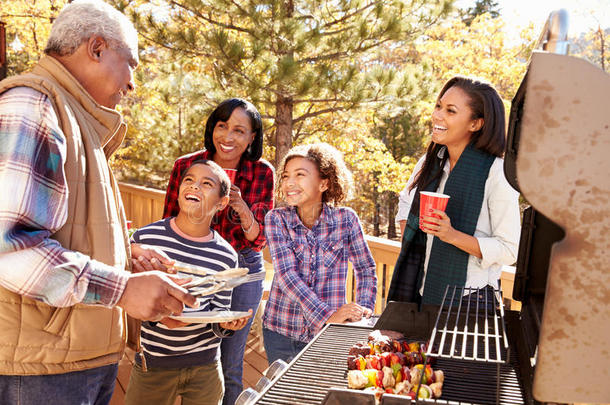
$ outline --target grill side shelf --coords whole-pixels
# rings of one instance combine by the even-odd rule
[[[509,347],[507,338],[501,294],[500,290],[493,290],[493,294],[488,294],[486,289],[477,289],[453,286],[447,286],[442,304],[438,310],[438,314],[430,335],[430,343],[425,355],[440,358],[455,359],[505,364],[509,356]],[[469,294],[467,299],[463,298],[465,294]],[[483,296],[480,301],[477,296]]]

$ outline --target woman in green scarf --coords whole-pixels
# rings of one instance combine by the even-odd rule
[[[480,289],[489,292],[497,288],[502,266],[513,264],[516,260],[520,230],[518,194],[509,184],[504,175],[502,157],[505,145],[505,115],[502,100],[492,86],[479,80],[455,76],[445,84],[440,93],[432,117],[432,139],[425,155],[420,159],[400,197],[398,218],[403,232],[402,248],[396,264],[387,300],[441,304],[447,286],[466,287],[464,294]],[[420,191],[429,191],[447,194],[450,198],[445,211],[434,210],[419,218]]]

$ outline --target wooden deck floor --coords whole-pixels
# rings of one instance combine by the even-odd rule
[[[243,381],[244,389],[250,387],[254,387],[268,365],[267,360],[261,340],[253,329],[250,334],[248,340],[244,360],[244,370]],[[132,349],[127,349],[126,353],[119,365],[118,375],[114,393],[109,405],[124,405],[125,394],[134,360],[134,353]],[[180,397],[175,401],[175,405],[180,405]]]

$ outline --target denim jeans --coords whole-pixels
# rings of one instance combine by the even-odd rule
[[[246,311],[252,308],[253,316],[244,328],[236,332],[230,337],[222,339],[221,346],[221,359],[225,383],[225,395],[223,401],[223,405],[233,405],[236,399],[243,390],[242,380],[243,376],[243,364],[245,348],[248,336],[254,316],[258,308],[262,296],[263,286],[263,280],[244,284],[237,287],[233,290],[231,306],[231,311]],[[250,249],[244,249],[238,252],[238,256],[239,266],[248,268],[250,273],[255,273],[264,271],[263,259],[262,252],[257,252]]]
[[[306,347],[308,343],[297,340],[270,330],[266,328],[263,328],[264,345],[269,365],[271,365],[276,359],[281,359],[288,363],[302,350]]]
[[[496,301],[494,295],[494,289],[488,285],[480,289],[478,294],[474,292],[468,295],[462,296],[462,311],[468,311],[468,304],[470,304],[470,313],[472,314],[476,313],[477,309],[477,301],[479,306],[478,308],[480,316],[485,314],[485,308],[491,316],[495,307]]]
[[[0,403],[5,404],[34,405],[49,404],[108,405],[113,394],[118,370],[118,363],[91,369],[60,374],[27,376],[14,376],[4,375],[0,376]]]

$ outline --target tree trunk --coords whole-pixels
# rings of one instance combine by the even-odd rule
[[[293,120],[293,115],[294,103],[291,95],[287,95],[286,88],[282,85],[278,86],[279,94],[276,100],[276,107],[275,118],[276,132],[275,130],[276,139],[275,164],[278,169],[282,160],[292,146]],[[294,5],[293,0],[287,0],[281,4],[283,14],[281,18],[286,19],[292,18],[294,11]],[[281,62],[284,56],[293,54],[293,50],[282,42],[278,47],[278,63]],[[289,43],[292,43],[293,38],[289,38]]]
[[[6,36],[5,23],[0,22],[0,80],[4,79],[7,74],[7,64],[6,43]]]
[[[599,25],[598,29],[598,33],[600,37],[600,45],[601,63],[601,67],[603,71],[606,71],[605,64],[605,40],[604,42],[605,33],[601,28]]]
[[[293,116],[293,110],[294,106],[292,97],[278,97],[276,104],[276,114],[275,118],[276,128],[276,144],[275,159],[276,167],[278,167],[284,157],[292,146]]]
[[[398,200],[396,193],[392,192],[388,192],[387,207],[387,212],[388,224],[387,235],[388,239],[394,239],[397,237],[396,230],[395,219],[396,211],[396,207]]]
[[[182,155],[186,153],[183,150],[183,145],[184,143],[182,137],[182,108],[183,107],[179,106],[178,111],[178,138],[180,143],[179,144],[180,154]]]
[[[374,236],[379,237],[381,232],[380,231],[380,211],[381,205],[379,201],[380,197],[380,195],[375,186],[373,188],[374,217],[373,218],[373,230]]]

